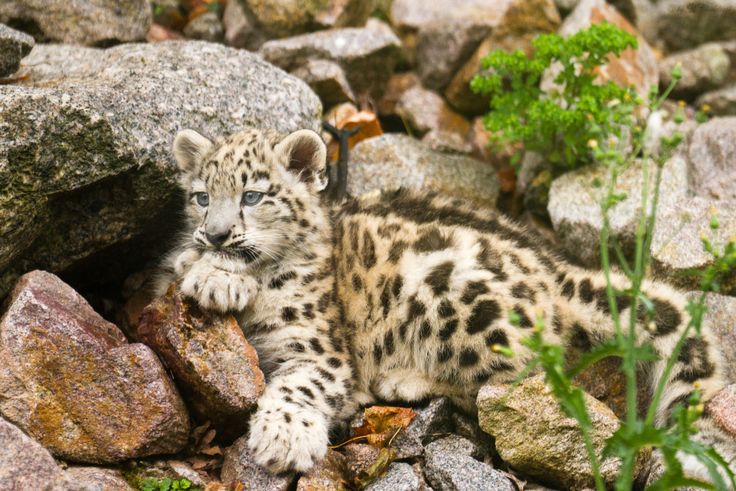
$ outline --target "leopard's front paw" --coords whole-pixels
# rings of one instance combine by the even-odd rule
[[[244,310],[250,299],[255,286],[252,278],[216,269],[205,263],[198,262],[194,264],[184,277],[181,284],[181,291],[186,295],[196,300],[202,308],[223,312],[234,311],[238,312]]]
[[[248,444],[257,463],[274,473],[290,471],[306,472],[325,456],[328,444],[328,429],[324,415],[312,410],[305,410],[288,404],[268,407],[261,406],[251,419]]]

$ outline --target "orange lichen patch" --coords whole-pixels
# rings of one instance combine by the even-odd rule
[[[622,52],[619,57],[609,56],[609,62],[597,70],[601,80],[606,81],[611,80],[622,86],[635,86],[640,95],[646,96],[650,87],[658,83],[658,73],[654,53],[648,45],[646,41],[639,33],[636,28],[612,7],[607,6],[603,8],[593,7],[590,13],[590,23],[595,24],[603,22],[608,22],[617,26],[636,36],[640,47],[636,50],[629,48]]]
[[[160,453],[177,452],[187,442],[189,418],[183,403],[155,354],[143,345],[127,343],[122,332],[96,314],[83,298],[53,275],[37,271],[24,275],[11,295],[8,311],[0,321],[0,351],[8,373],[12,374],[11,384],[0,384],[3,397],[10,397],[23,403],[13,405],[10,418],[58,457],[77,462],[108,463]]]

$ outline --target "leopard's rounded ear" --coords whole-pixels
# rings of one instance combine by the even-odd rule
[[[174,139],[173,148],[173,152],[179,168],[185,172],[193,172],[202,162],[212,149],[212,142],[205,137],[193,130],[186,129],[179,132]]]
[[[325,145],[320,136],[315,131],[303,129],[293,132],[280,141],[274,148],[275,151],[288,170],[298,175],[300,179],[315,191],[322,191],[327,185],[326,162],[327,154]]]

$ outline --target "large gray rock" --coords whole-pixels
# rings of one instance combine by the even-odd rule
[[[260,47],[260,52],[266,60],[288,71],[293,71],[303,65],[307,60],[320,59],[333,61],[342,67],[353,91],[358,95],[369,93],[375,96],[380,94],[399,59],[401,46],[399,40],[387,25],[377,21],[366,27],[334,29],[296,36],[284,39],[268,41]]]
[[[161,238],[169,235],[179,206],[171,145],[177,130],[190,127],[212,137],[234,132],[249,124],[289,132],[303,127],[318,130],[322,105],[310,89],[301,81],[272,66],[255,54],[203,42],[169,42],[153,44],[130,44],[104,50],[58,45],[38,45],[28,58],[30,81],[17,85],[0,85],[0,188],[7,190],[0,194],[0,296],[4,295],[19,275],[35,267],[60,272],[85,261],[77,270],[105,264],[95,270],[95,275],[115,274],[122,260],[148,253],[156,256]]]
[[[672,96],[690,97],[718,87],[727,79],[731,65],[730,58],[723,46],[718,43],[708,43],[689,50],[675,53],[661,60],[659,64],[659,74],[661,85],[666,88],[671,82],[671,72],[678,63],[681,67],[681,78],[673,89]]]
[[[551,391],[545,384],[543,375],[538,375],[521,382],[516,388],[509,385],[487,385],[480,389],[477,400],[479,422],[482,429],[495,437],[496,448],[501,458],[513,468],[537,480],[562,489],[581,489],[594,486],[594,478],[578,423],[563,413]],[[607,439],[618,429],[619,421],[615,414],[601,402],[586,394],[585,401],[592,424],[590,436],[594,450],[600,458]],[[612,484],[620,468],[620,461],[608,458],[601,461],[600,471],[606,483]]]
[[[388,189],[402,187],[424,190],[432,188],[487,204],[495,204],[499,189],[499,182],[493,167],[488,164],[469,157],[441,153],[433,150],[427,145],[407,135],[385,134],[361,142],[352,149],[350,157],[350,169],[348,177],[348,190],[352,195],[357,196],[379,189]]]
[[[736,16],[736,2],[732,0],[660,0],[657,4],[657,14],[656,18],[658,35],[666,45],[668,49],[674,51],[691,48],[707,41],[736,39],[736,23],[732,21]]]
[[[445,439],[439,440],[427,446],[425,454],[425,476],[434,490],[439,491],[483,491],[487,490],[512,491],[516,488],[509,478],[489,465],[479,461],[471,456],[472,444],[466,440],[464,445],[458,442],[463,438],[458,437],[452,442],[444,442]]]
[[[0,24],[0,78],[7,76],[16,72],[19,68],[21,59],[29,54],[34,45],[34,39],[30,36],[19,31],[10,28],[4,24]]]
[[[235,441],[233,445],[224,452],[224,459],[221,471],[221,480],[226,483],[230,483],[238,481],[245,485],[245,489],[249,489],[267,491],[285,491],[291,488],[294,478],[292,474],[275,476],[256,464],[247,446],[248,435],[246,435]]]
[[[736,82],[723,88],[705,93],[697,99],[696,106],[701,107],[706,105],[710,106],[710,111],[713,115],[724,116],[736,116]]]
[[[7,311],[0,320],[0,414],[36,439],[57,457],[76,462],[107,463],[162,453],[176,453],[188,440],[189,418],[182,400],[155,353],[143,344],[129,344],[120,330],[97,314],[82,297],[52,274],[36,271],[22,277],[9,299]]]
[[[598,267],[600,256],[600,231],[603,225],[600,203],[605,191],[605,185],[598,187],[593,186],[595,181],[606,182],[606,170],[599,166],[588,166],[563,175],[553,181],[550,187],[548,209],[553,227],[567,253],[588,267]],[[641,194],[643,183],[641,162],[628,167],[619,177],[616,193],[626,193],[626,198],[609,211],[611,236],[619,240],[625,250],[630,250],[633,244],[638,217],[642,209],[641,202]],[[658,210],[669,209],[688,195],[688,168],[686,159],[677,154],[663,166],[659,205]],[[652,162],[650,166],[650,176],[654,175],[655,166]],[[654,178],[650,179],[651,192],[654,188]]]
[[[144,39],[152,20],[152,13],[148,0],[128,0],[123,2],[116,0],[3,0],[0,4],[0,21],[9,25],[32,26],[30,33],[40,41],[101,46]]]
[[[692,136],[688,151],[688,157],[691,169],[691,183],[692,191],[697,195],[711,199],[720,200],[736,201],[736,166],[734,162],[736,158],[736,117],[726,117],[724,118],[715,118],[697,127]]]
[[[15,491],[30,490],[43,490],[52,483],[63,477],[63,471],[56,463],[50,453],[37,442],[25,434],[17,427],[6,420],[0,417],[0,458],[0,481],[3,489]]]
[[[713,263],[713,256],[703,248],[701,236],[705,235],[713,243],[717,250],[722,250],[726,243],[736,236],[736,201],[715,201],[695,196],[683,199],[674,205],[663,208],[659,211],[651,246],[651,254],[655,271],[665,275],[674,283],[685,288],[698,288],[700,281],[699,275],[690,274],[694,271],[702,271]],[[736,275],[732,274],[722,280],[721,291],[727,294],[736,294]],[[715,214],[719,223],[718,230],[711,230],[709,224]]]
[[[331,61],[319,59],[307,60],[304,64],[293,71],[292,74],[306,82],[315,92],[320,98],[325,108],[330,108],[340,103],[354,101],[355,97],[342,68],[336,63]]]

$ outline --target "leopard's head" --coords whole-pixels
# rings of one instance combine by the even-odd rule
[[[311,130],[300,130],[285,136],[272,131],[248,129],[223,139],[212,141],[192,130],[182,130],[175,138],[173,150],[180,172],[180,184],[188,196],[187,213],[191,227],[191,240],[222,269],[237,272],[256,264],[279,260],[295,250],[304,250],[326,226],[326,218],[320,206],[318,193],[326,187],[326,148],[319,135]]]

